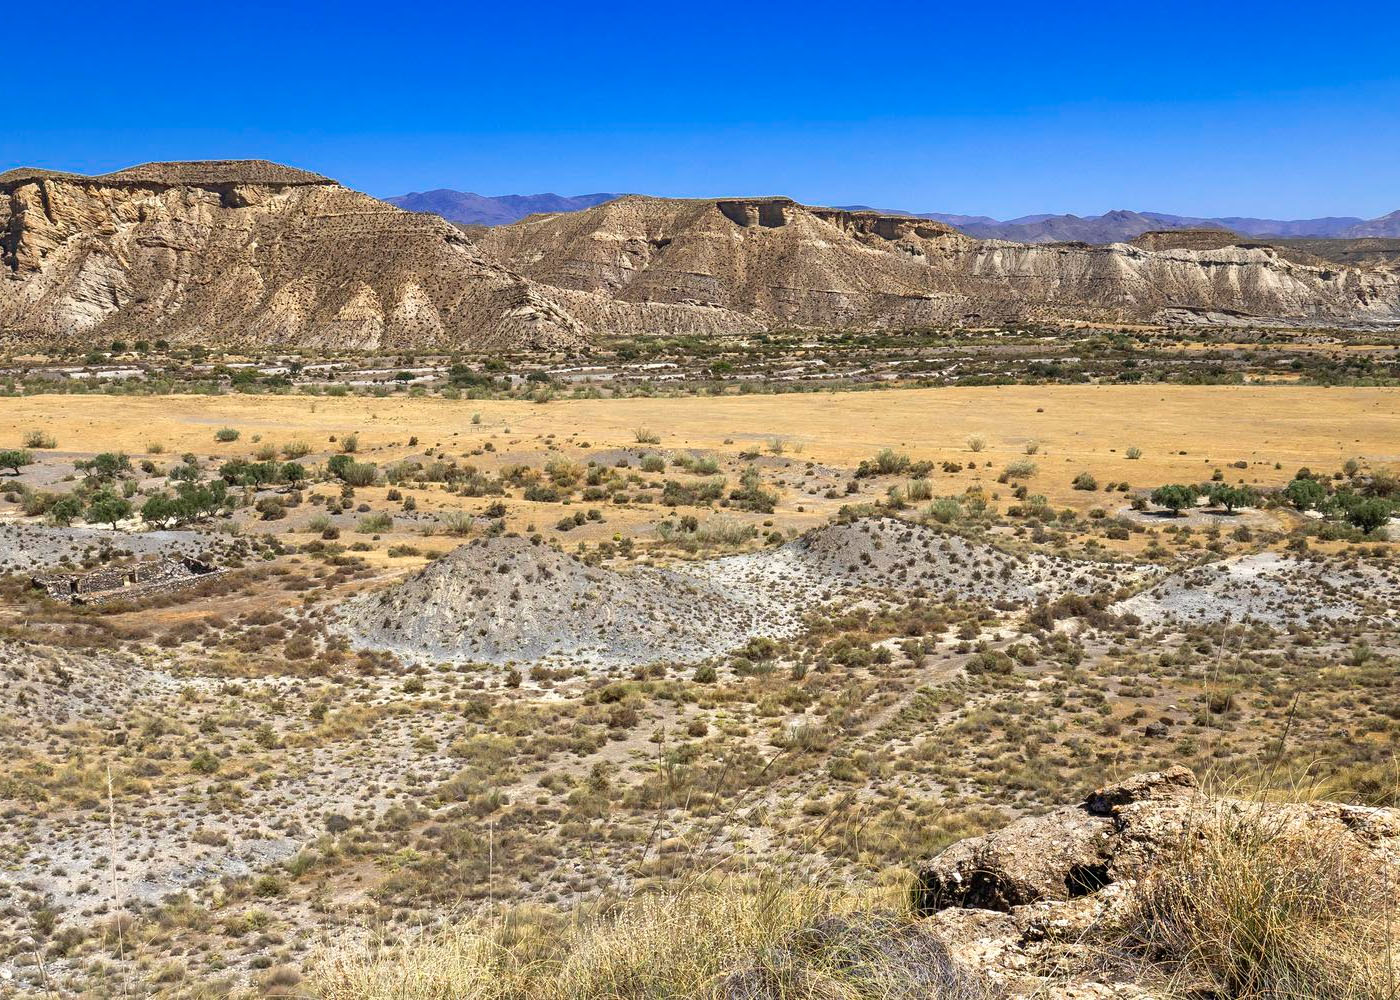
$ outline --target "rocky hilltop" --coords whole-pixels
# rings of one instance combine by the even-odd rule
[[[714,332],[713,312],[671,307],[621,307],[604,298],[569,297],[592,325],[585,325],[546,288],[510,270],[475,247],[459,229],[434,216],[405,212],[315,174],[260,160],[149,164],[95,177],[28,169],[0,173],[0,338],[84,346],[116,339],[340,349],[420,348],[494,350],[565,348],[581,345],[604,321],[620,328]]]
[[[735,311],[773,326],[881,326],[1030,319],[1154,320],[1164,315],[1216,314],[1335,323],[1400,320],[1400,274],[1391,265],[1341,268],[1315,258],[1223,234],[1100,246],[1077,243],[1033,245],[974,239],[943,223],[906,216],[804,206],[783,198],[696,201],[629,196],[580,212],[534,217],[480,235],[482,249],[508,266],[544,284],[609,296],[615,301],[685,303]]]
[[[712,335],[784,327],[883,327],[1038,320],[1264,319],[1335,324],[1400,321],[1400,274],[1392,256],[1333,261],[1309,252],[1223,237],[1140,241],[1138,245],[1022,244],[974,239],[943,223],[906,216],[804,206],[785,198],[682,200],[627,196],[578,212],[532,216],[511,225],[470,233],[435,216],[406,212],[312,173],[260,160],[150,164],[93,177],[31,169],[0,173],[0,339],[85,346],[115,339],[297,348],[518,350],[573,348],[605,335]]]
[[[586,332],[539,287],[484,257],[455,228],[435,217],[406,213],[314,174],[262,162],[149,164],[95,178],[19,169],[0,176],[0,327],[9,337],[37,335],[57,342],[90,342],[112,338],[343,348],[446,345],[486,348],[562,346],[582,342]]]

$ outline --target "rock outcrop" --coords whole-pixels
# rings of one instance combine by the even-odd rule
[[[542,284],[603,295],[620,302],[701,305],[746,316],[768,327],[880,327],[1029,320],[1152,320],[1167,316],[1209,315],[1218,321],[1285,320],[1322,323],[1400,322],[1400,272],[1391,266],[1347,267],[1217,232],[1147,239],[1141,245],[1029,244],[973,239],[942,223],[913,217],[807,207],[784,198],[683,200],[628,196],[584,211],[533,217],[477,235],[482,250]]]
[[[1146,240],[1144,245],[1026,244],[975,240],[940,222],[876,212],[806,207],[786,198],[679,200],[626,196],[580,212],[532,216],[509,226],[470,232],[434,216],[404,212],[312,173],[261,161],[146,164],[95,178],[27,168],[0,174],[0,340],[92,347],[112,340],[154,340],[240,347],[513,350],[571,349],[603,336],[747,334],[774,328],[880,328],[1064,320],[1349,323],[1400,322],[1400,267],[1385,255],[1345,264],[1261,243],[1241,245],[1225,236]]]
[[[93,178],[14,170],[0,177],[0,328],[9,339],[36,337],[59,343],[92,344],[112,338],[219,344],[369,349],[402,347],[541,348],[577,345],[586,332],[545,290],[479,254],[455,227],[433,217],[405,213],[311,173],[257,163],[154,164]]]
[[[1390,886],[1400,857],[1400,810],[1354,806],[1325,802],[1281,803],[1211,798],[1200,789],[1191,771],[1173,767],[1098,789],[1080,803],[1016,821],[996,832],[956,843],[918,869],[911,903],[957,961],[986,975],[1013,996],[1158,997],[1142,979],[1108,960],[1113,951],[1114,931],[1148,894],[1141,891],[1193,846],[1214,838],[1249,840],[1266,849],[1270,840],[1336,845],[1336,853],[1329,856],[1339,877],[1377,877],[1377,885]],[[1349,873],[1336,866],[1335,858],[1351,858],[1356,870]]]

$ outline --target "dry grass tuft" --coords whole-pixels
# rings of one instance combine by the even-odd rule
[[[1393,963],[1396,899],[1389,875],[1374,857],[1362,853],[1346,835],[1291,821],[1288,814],[1221,805],[1205,812],[1188,831],[1177,854],[1135,888],[1126,942],[1166,972],[1175,993],[1257,1000],[1308,997],[1317,1000],[1392,1000],[1399,995]]]
[[[815,888],[762,885],[744,879],[726,879],[680,891],[636,896],[612,911],[569,922],[534,911],[520,911],[503,922],[471,922],[392,954],[377,955],[352,946],[330,952],[315,973],[316,994],[327,1000],[438,1000],[461,997],[476,1000],[721,1000],[978,1000],[989,995],[982,985],[953,964],[941,942],[907,919],[861,911],[848,894]]]

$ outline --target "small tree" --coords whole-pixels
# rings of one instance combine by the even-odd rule
[[[0,468],[8,468],[13,470],[13,474],[17,476],[21,467],[29,465],[33,463],[32,453],[25,449],[8,449],[0,452]]]
[[[131,471],[131,467],[128,457],[123,453],[108,453],[99,453],[90,460],[76,462],[75,467],[89,478],[103,483],[111,481]]]
[[[80,500],[72,494],[67,494],[57,499],[50,507],[48,512],[51,519],[57,524],[66,527],[82,514],[82,505]]]
[[[140,508],[140,516],[143,521],[157,527],[167,527],[178,518],[180,511],[175,500],[165,494],[158,494],[147,499]]]
[[[180,508],[180,520],[188,521],[213,515],[224,505],[228,496],[228,484],[222,479],[216,479],[207,484],[184,482],[179,485],[177,503]]]
[[[1195,503],[1198,495],[1197,490],[1191,486],[1179,484],[1169,484],[1157,488],[1151,495],[1151,499],[1154,504],[1171,510],[1175,516],[1179,516],[1181,510],[1191,506]]]
[[[85,519],[90,523],[107,523],[114,531],[118,522],[131,514],[133,508],[129,501],[107,490],[103,490],[94,495],[85,514]]]
[[[243,459],[233,459],[221,464],[219,471],[219,475],[222,481],[229,485],[238,485],[245,480],[250,463]]]
[[[1298,510],[1321,509],[1329,494],[1325,485],[1311,478],[1300,477],[1293,480],[1283,489],[1282,494],[1284,498]]]
[[[1208,492],[1208,497],[1211,503],[1232,513],[1236,508],[1252,506],[1257,502],[1257,496],[1254,490],[1247,487],[1230,486],[1222,483],[1212,484]]]
[[[1347,517],[1350,523],[1369,534],[1387,523],[1393,512],[1392,504],[1387,500],[1376,497],[1370,497],[1353,502],[1347,510]]]
[[[306,478],[306,470],[300,463],[288,461],[281,468],[281,478],[290,484],[293,489],[298,489]]]
[[[354,464],[354,460],[349,455],[343,454],[339,454],[331,457],[327,462],[327,471],[332,475],[338,478],[344,479],[345,473],[348,468]]]
[[[243,482],[250,484],[257,488],[261,488],[265,484],[276,482],[281,472],[281,467],[274,461],[251,463],[246,465],[243,471]]]

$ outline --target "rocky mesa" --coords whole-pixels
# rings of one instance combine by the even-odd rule
[[[1207,239],[1146,240],[1133,244],[1029,244],[974,239],[943,223],[905,216],[804,206],[785,198],[686,200],[628,196],[584,211],[533,217],[480,234],[480,248],[503,263],[546,285],[609,296],[613,301],[696,304],[738,312],[770,327],[878,327],[1020,321],[1150,321],[1195,315],[1345,324],[1400,321],[1400,273],[1391,266],[1338,266],[1313,256],[1218,232]]]
[[[463,230],[434,215],[406,212],[309,172],[258,160],[149,164],[94,177],[25,168],[0,174],[0,338],[80,347],[115,339],[290,348],[523,350],[576,348],[605,336],[743,334],[774,328],[886,328],[1030,321],[1220,320],[1347,324],[1400,322],[1400,275],[1392,259],[1338,264],[1301,251],[1214,234],[1211,239],[1139,241],[1138,245],[1026,244],[974,239],[943,223],[904,216],[804,206],[786,198],[684,200],[627,196],[578,212],[538,215],[484,232]]]

